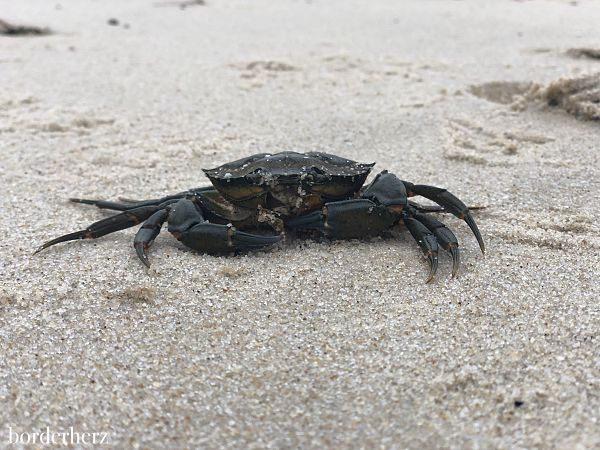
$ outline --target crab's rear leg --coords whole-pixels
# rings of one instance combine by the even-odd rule
[[[190,194],[186,192],[164,197],[159,199],[141,200],[130,202],[127,201],[123,203],[101,200],[88,199],[70,198],[69,200],[74,203],[86,204],[95,206],[100,209],[105,209],[121,211],[127,211],[146,206],[156,206],[160,204],[174,200],[178,200]]]
[[[214,190],[213,186],[209,186],[192,189],[175,194],[156,199],[140,200],[130,199],[119,197],[120,202],[92,199],[70,198],[70,202],[95,206],[101,209],[106,209],[122,211],[130,210],[144,206],[156,206],[170,201],[177,200],[199,193]]]
[[[271,236],[252,234],[240,231],[230,224],[226,225],[210,223],[203,216],[201,207],[190,199],[180,199],[172,208],[168,217],[168,230],[180,241],[188,247],[209,254],[220,254],[262,249],[275,243],[281,239],[279,235]]]
[[[35,252],[36,253],[42,250],[59,243],[75,240],[84,239],[94,239],[121,230],[135,226],[145,220],[162,207],[160,206],[145,206],[129,210],[121,213],[104,219],[94,223],[85,229],[64,235],[49,241],[40,246]]]
[[[137,206],[134,204],[130,204],[101,200],[84,199],[74,198],[70,198],[69,201],[74,203],[85,204],[95,206],[101,209],[106,209],[120,211],[125,211],[131,209],[133,209]]]

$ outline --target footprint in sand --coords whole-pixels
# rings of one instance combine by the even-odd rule
[[[598,230],[592,217],[581,214],[569,216],[570,212],[562,210],[557,214],[549,216],[546,212],[532,213],[527,224],[519,223],[512,223],[507,230],[501,231],[496,236],[512,243],[522,244],[536,247],[575,252],[587,251],[600,248],[600,240],[598,236]]]
[[[536,147],[554,141],[551,137],[533,134],[519,130],[513,131],[499,132],[489,129],[467,120],[459,119],[452,119],[445,130],[447,135],[444,156],[447,160],[463,162],[475,165],[506,166],[513,165],[536,157],[530,150]],[[519,154],[518,160],[514,157]]]

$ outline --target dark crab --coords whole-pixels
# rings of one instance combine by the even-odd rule
[[[326,153],[314,152],[309,153],[284,152],[275,154],[257,154],[205,171],[213,186],[193,189],[163,198],[143,201],[124,200],[120,203],[100,200],[74,199],[70,201],[123,212],[94,223],[85,229],[59,237],[43,244],[37,251],[61,242],[79,239],[92,239],[143,223],[134,240],[134,247],[140,260],[149,267],[147,251],[166,221],[169,231],[187,247],[210,254],[240,252],[264,248],[280,241],[285,229],[319,232],[330,239],[350,239],[376,235],[402,222],[406,226],[428,259],[430,267],[428,282],[432,280],[438,265],[438,245],[449,252],[453,260],[452,276],[457,275],[460,259],[457,239],[445,225],[427,214],[431,212],[449,212],[466,222],[474,234],[483,253],[484,242],[470,211],[459,199],[445,189],[407,182],[386,171],[380,172],[368,186],[363,185],[374,164],[363,164]],[[439,207],[424,207],[407,198],[419,195],[438,203]],[[240,231],[267,227],[275,230],[276,236]]]

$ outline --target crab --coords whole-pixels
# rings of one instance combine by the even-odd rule
[[[369,185],[364,184],[374,165],[361,163],[323,152],[300,153],[288,151],[274,154],[262,153],[241,159],[204,171],[213,186],[196,188],[157,199],[139,201],[123,199],[118,202],[73,198],[69,201],[122,212],[94,223],[85,229],[50,240],[37,249],[36,253],[58,243],[81,239],[94,239],[142,223],[134,239],[134,248],[141,262],[149,268],[148,250],[166,221],[170,233],[186,246],[198,251],[215,255],[236,253],[268,248],[283,238],[287,230],[320,234],[330,239],[353,239],[377,235],[399,224],[404,224],[424,253],[429,263],[427,282],[432,282],[438,267],[438,248],[442,247],[451,255],[453,263],[452,276],[456,276],[460,265],[459,245],[454,233],[441,222],[431,217],[430,212],[448,212],[465,221],[472,231],[483,254],[485,250],[483,239],[468,207],[446,189],[404,181],[384,170],[377,175]],[[438,205],[424,206],[408,199],[416,195],[425,197]],[[259,229],[273,230],[266,234]]]

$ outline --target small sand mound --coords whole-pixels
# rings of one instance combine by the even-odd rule
[[[569,113],[578,117],[591,120],[600,120],[600,73],[573,79],[561,79],[552,83],[545,89],[541,92],[541,96],[550,106],[559,106],[564,109]]]
[[[492,102],[508,105],[515,111],[522,111],[532,104],[543,102],[551,106],[557,106],[577,117],[589,120],[600,120],[600,73],[576,78],[560,79],[545,86],[531,82],[491,82],[469,87],[469,92],[476,96]]]

